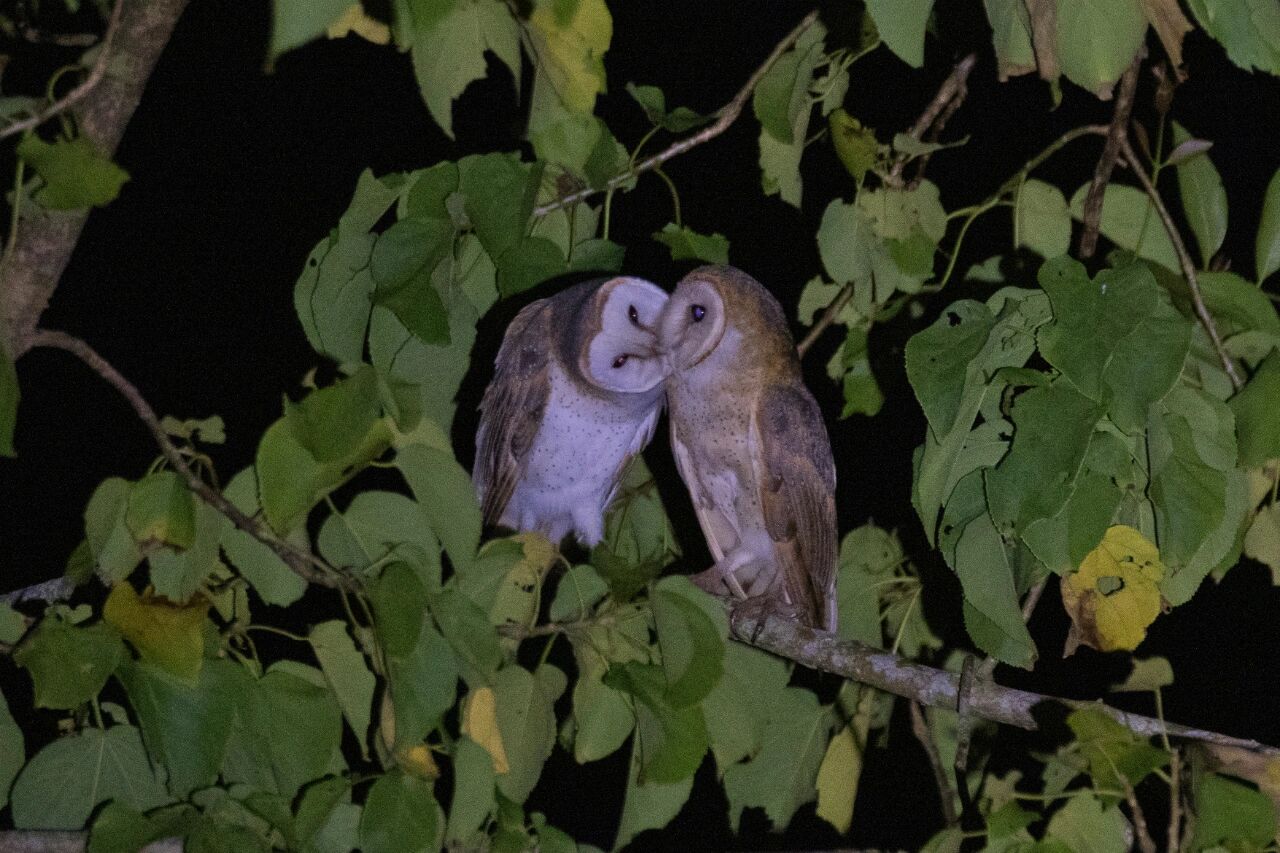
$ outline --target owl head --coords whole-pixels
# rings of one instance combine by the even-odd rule
[[[609,391],[623,393],[645,393],[660,386],[666,376],[666,364],[657,346],[658,322],[668,298],[667,293],[653,283],[640,278],[621,276],[583,285],[585,296],[578,311],[576,364],[583,377],[593,386]]]
[[[775,298],[753,277],[734,267],[723,265],[708,265],[693,270],[680,281],[663,310],[658,332],[659,344],[672,369],[678,371],[688,370],[703,361],[723,343],[727,330],[734,330],[736,345],[751,347],[752,364],[774,358],[787,365],[796,359],[794,348],[783,311]]]

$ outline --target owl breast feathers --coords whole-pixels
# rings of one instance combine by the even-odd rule
[[[666,383],[673,451],[716,565],[694,580],[712,591],[726,592],[785,610],[808,625],[834,630],[836,622],[835,590],[837,551],[834,462],[819,408],[802,381],[798,358],[780,305],[755,279],[732,267],[710,266],[697,269],[683,279],[665,306],[660,323],[659,344],[673,365]]]
[[[587,545],[603,539],[603,515],[630,460],[650,442],[662,407],[665,365],[656,348],[656,324],[668,295],[654,284],[637,278],[620,277],[585,283],[524,307],[510,324],[496,360],[495,375],[482,400],[474,478],[486,523],[542,532],[555,542],[571,531]]]

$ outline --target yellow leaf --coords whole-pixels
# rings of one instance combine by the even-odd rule
[[[867,172],[875,167],[879,155],[880,147],[873,131],[863,127],[861,123],[842,108],[838,108],[829,115],[828,120],[832,142],[838,156],[848,172],[860,183],[864,180]]]
[[[1158,585],[1165,572],[1157,547],[1137,530],[1125,525],[1115,525],[1108,529],[1099,545],[1084,558],[1077,572],[1064,577],[1061,583],[1064,606],[1073,623],[1066,650],[1068,655],[1081,643],[1103,651],[1132,650],[1144,639],[1147,628],[1161,611],[1161,598]]]
[[[419,743],[406,748],[398,748],[394,751],[396,764],[407,772],[420,778],[429,779],[435,779],[441,774],[430,749],[425,743]]]
[[[523,532],[510,537],[521,544],[524,552],[524,561],[540,573],[547,571],[554,565],[558,558],[558,551],[555,545],[541,533],[531,532]]]
[[[847,725],[830,741],[818,773],[816,785],[818,794],[817,815],[827,821],[841,833],[846,833],[850,829],[862,763],[862,756],[855,739],[853,728]]]
[[[461,728],[461,732],[483,747],[490,755],[494,764],[495,774],[507,774],[510,769],[496,715],[496,696],[490,687],[481,687],[471,693],[466,700]]]
[[[390,43],[391,33],[387,25],[367,15],[360,3],[353,3],[327,28],[327,36],[331,39],[342,38],[349,33],[353,33],[375,44],[385,45]]]
[[[204,659],[203,625],[209,602],[198,594],[185,604],[178,605],[161,596],[155,596],[149,587],[140,597],[128,582],[120,582],[114,586],[104,605],[103,618],[120,632],[138,651],[143,658],[179,677],[193,681],[198,678]]]
[[[597,94],[605,91],[606,81],[603,58],[609,47],[612,35],[612,20],[604,0],[538,0],[528,20],[535,64],[540,74],[544,74],[564,106],[572,112],[591,114]]]

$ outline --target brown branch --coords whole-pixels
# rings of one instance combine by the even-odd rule
[[[1179,831],[1182,815],[1181,780],[1181,758],[1179,750],[1174,749],[1171,754],[1170,771],[1170,815],[1167,833],[1167,850],[1171,853],[1176,853],[1180,850]]]
[[[570,206],[599,193],[614,190],[626,184],[640,174],[657,168],[667,161],[720,135],[738,118],[759,82],[776,62],[818,19],[818,11],[814,10],[804,17],[794,29],[785,36],[729,102],[717,112],[717,120],[697,133],[678,141],[667,148],[612,178],[599,188],[587,188],[566,195],[535,208],[533,214],[540,217],[559,209]]]
[[[914,701],[908,703],[911,719],[911,725],[913,734],[923,747],[931,765],[941,801],[944,818],[947,826],[954,826],[957,821],[954,802],[955,794],[950,784],[936,744],[933,739],[920,704]]]
[[[1207,333],[1233,386],[1238,391],[1244,384],[1223,344],[1213,319],[1204,302],[1199,285],[1196,269],[1186,246],[1174,222],[1157,189],[1143,168],[1126,135],[1120,138],[1121,150],[1156,210],[1173,245],[1184,277],[1187,281],[1196,314]]]
[[[82,853],[88,849],[89,832],[76,831],[31,830],[0,831],[0,850],[4,853]],[[152,842],[141,848],[139,853],[182,853],[183,841],[179,838],[167,838]]]
[[[91,92],[80,94],[72,108],[80,133],[105,155],[113,154],[139,102],[145,83],[188,0],[117,0],[118,21],[107,28],[111,43],[105,43],[95,69],[102,63],[105,70],[97,77]],[[15,361],[30,347],[29,340],[69,260],[89,212],[85,210],[54,213],[22,221],[12,250],[0,262],[0,299],[3,309],[0,346]]]
[[[976,62],[976,54],[971,53],[958,62],[944,81],[932,99],[906,134],[912,138],[919,141],[953,100],[957,104],[962,101],[966,93],[965,83]],[[910,157],[900,154],[891,167],[884,183],[893,186],[901,186],[901,173]],[[949,117],[954,112],[953,108],[945,114]]]
[[[1139,847],[1142,853],[1156,853],[1156,847],[1149,830],[1144,812],[1137,798],[1133,785],[1123,773],[1117,772],[1116,775],[1122,786],[1133,818],[1133,823]]]
[[[163,429],[155,412],[142,396],[138,389],[83,340],[59,331],[39,329],[30,337],[30,346],[60,349],[76,356],[122,394],[152,434],[162,454],[192,492],[227,518],[237,527],[268,547],[294,572],[309,582],[331,588],[354,588],[353,582],[314,555],[299,550],[274,535],[262,524],[246,515],[196,474]]]
[[[1096,166],[1091,185],[1083,206],[1083,229],[1078,246],[1078,254],[1082,259],[1092,257],[1096,251],[1105,189],[1121,150],[1121,145],[1127,138],[1127,129],[1133,105],[1137,79],[1142,55],[1141,50],[1135,57],[1121,78],[1105,145]]]
[[[836,635],[809,628],[775,616],[758,621],[754,615],[732,620],[735,638],[809,667],[842,676],[931,707],[956,709],[959,696],[959,675],[917,663],[860,643],[841,640]],[[968,692],[968,707],[975,717],[1030,730],[1039,728],[1032,711],[1042,702],[1055,702],[1074,709],[1085,708],[1100,710],[1141,737],[1161,735],[1240,749],[1268,759],[1280,758],[1280,749],[1250,740],[1160,720],[1112,708],[1101,703],[1064,699],[1020,690],[975,678]]]
[[[824,311],[805,337],[797,346],[798,357],[802,358],[820,336],[835,320],[841,311],[845,308],[852,298],[854,293],[854,286],[852,282],[845,285]]]

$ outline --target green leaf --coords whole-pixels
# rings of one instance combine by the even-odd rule
[[[60,138],[50,145],[32,133],[27,133],[16,148],[18,156],[39,174],[45,184],[33,194],[36,202],[51,210],[66,210],[90,207],[102,207],[114,200],[129,177],[127,173],[99,151],[92,141],[81,135],[68,140]]]
[[[376,681],[364,656],[357,648],[347,629],[345,620],[330,620],[313,627],[308,637],[325,678],[360,745],[362,756],[368,760],[367,742]]]
[[[803,137],[797,138],[793,132],[800,122],[801,112],[807,114],[810,108],[808,94],[815,70],[823,54],[823,42],[825,27],[816,23],[798,37],[793,48],[785,53],[770,67],[753,92],[753,110],[763,129],[780,142],[792,145],[803,144]]]
[[[1066,719],[1075,735],[1081,752],[1088,762],[1088,771],[1096,788],[1113,791],[1122,790],[1121,776],[1133,787],[1150,773],[1168,763],[1169,754],[1155,747],[1112,718],[1105,711],[1089,708],[1073,711]]]
[[[258,683],[257,716],[255,722],[270,745],[269,752],[278,793],[291,799],[302,786],[329,773],[337,761],[341,767],[340,745],[342,730],[341,711],[321,672],[312,667],[286,660],[273,664]]]
[[[179,553],[168,547],[154,551],[148,557],[151,580],[157,594],[177,603],[186,602],[199,590],[204,582],[219,566],[218,548],[222,530],[229,523],[215,508],[201,501],[195,506],[195,536],[189,548]]]
[[[856,205],[867,217],[875,234],[884,239],[907,240],[921,233],[935,244],[941,241],[946,232],[947,218],[940,201],[939,187],[925,179],[916,187],[910,189],[882,188],[858,193]]]
[[[527,33],[537,75],[534,83],[535,91],[547,86],[562,107],[569,112],[588,114],[592,112],[597,94],[606,90],[606,79],[603,58],[609,47],[612,36],[612,19],[604,0],[578,0],[558,3],[551,0],[537,0],[528,19]]]
[[[660,666],[635,662],[612,666],[604,678],[604,685],[629,693],[635,700],[637,735],[643,760],[639,777],[641,784],[677,782],[694,774],[708,749],[708,738],[703,714],[699,704],[676,709],[666,701],[666,679]]]
[[[1031,25],[1030,16],[1022,0],[984,0],[986,13],[993,32],[992,38],[997,60],[999,81],[1005,82],[1011,77],[1034,71],[1037,65],[1031,39]]]
[[[265,518],[277,533],[288,534],[303,524],[312,507],[326,495],[348,480],[371,461],[383,453],[391,441],[390,430],[385,419],[376,419],[347,455],[328,461],[317,460],[297,439],[288,418],[281,418],[269,427],[259,443],[255,464],[258,480],[260,501]]]
[[[307,786],[301,794],[294,819],[294,833],[299,843],[306,845],[322,833],[326,826],[333,821],[334,817],[345,801],[349,806],[351,784],[347,779],[340,777],[331,777]],[[310,849],[323,849],[316,845],[312,845]],[[352,837],[352,848],[357,840]]]
[[[865,127],[841,107],[831,112],[828,117],[828,124],[831,135],[832,143],[838,157],[848,173],[861,185],[867,173],[874,168],[879,158],[881,148],[872,129]]]
[[[233,525],[223,525],[219,544],[229,560],[267,604],[287,606],[298,600],[306,590],[307,581],[296,573],[269,547]],[[224,496],[249,517],[255,517],[259,512],[257,474],[251,465],[237,473],[224,489]],[[288,539],[295,545],[306,545],[295,540],[303,538],[296,533]]]
[[[708,123],[713,117],[698,114],[686,107],[677,107],[669,112],[667,111],[665,97],[661,89],[655,86],[639,85],[628,82],[625,89],[640,106],[651,123],[673,133],[682,133],[695,127]]]
[[[87,853],[116,853],[128,850],[144,850],[150,843],[167,838],[183,838],[191,829],[198,814],[192,806],[184,804],[161,808],[146,816],[137,811],[117,802],[109,802],[94,818],[87,845]]]
[[[569,569],[559,581],[548,615],[549,620],[555,622],[568,622],[586,619],[591,613],[593,609],[608,593],[608,584],[591,565],[576,565]]]
[[[365,337],[370,321],[371,299],[374,288],[369,266],[375,239],[369,232],[404,192],[404,183],[374,177],[371,171],[365,170],[360,176],[351,202],[332,233],[317,244],[310,254],[293,290],[295,308],[311,346],[319,353],[329,356],[339,363],[357,363],[362,360]]]
[[[1264,198],[1255,240],[1255,260],[1257,280],[1259,285],[1280,267],[1280,170],[1276,171],[1268,184]]]
[[[20,396],[20,391],[15,366],[3,347],[0,345],[0,456],[14,457],[16,454],[13,443],[13,439]]]
[[[953,566],[964,590],[964,620],[969,635],[982,650],[1008,664],[1030,669],[1038,656],[1035,644],[1026,627],[1020,608],[1019,567],[1014,564],[1008,547],[988,515],[983,513],[963,527],[955,546]]]
[[[449,137],[453,138],[452,115],[453,103],[473,81],[485,77],[485,50],[489,49],[510,68],[519,86],[518,27],[511,13],[500,3],[489,0],[460,0],[444,3],[427,0],[410,0],[407,5],[412,17],[412,53],[415,76],[424,99],[433,117]]]
[[[183,549],[191,547],[195,537],[195,498],[181,478],[174,471],[161,471],[145,477],[131,486],[125,518],[130,532],[139,544],[166,544]]]
[[[804,149],[802,145],[780,142],[766,130],[762,130],[759,137],[759,163],[762,172],[761,183],[765,196],[777,195],[785,202],[799,209],[801,202],[803,186],[799,166]],[[808,112],[802,112],[793,133],[797,137],[806,136],[808,129]]]
[[[1180,161],[1176,167],[1180,195],[1184,212],[1198,245],[1202,266],[1207,268],[1213,256],[1221,247],[1226,234],[1228,218],[1227,199],[1221,178],[1207,154]],[[1193,137],[1175,120],[1173,127],[1175,145],[1181,145]]]
[[[443,836],[445,822],[443,812],[434,796],[431,783],[406,774],[397,769],[379,778],[370,789],[360,821],[359,830],[360,848],[367,853],[409,853],[438,850]]]
[[[402,494],[375,490],[358,492],[344,511],[330,515],[322,526],[317,539],[317,549],[332,565],[354,567],[366,572],[386,564],[389,559],[407,564],[412,567],[424,589],[435,590],[440,587],[440,545],[431,529],[429,518],[418,503]]]
[[[1277,827],[1275,806],[1267,796],[1255,789],[1218,774],[1202,773],[1195,787],[1194,798],[1196,820],[1191,849],[1200,850],[1220,845],[1232,849],[1262,849],[1272,841]]]
[[[316,2],[309,0],[274,0],[269,56],[273,61],[284,53],[323,35],[331,24],[338,19],[350,4],[347,0],[320,0]]]
[[[573,713],[572,750],[579,764],[600,759],[619,749],[635,727],[636,717],[628,694],[604,683],[602,679],[611,666],[629,661],[644,661],[648,659],[650,644],[648,612],[634,605],[626,605],[617,611],[613,622],[570,632],[578,674],[572,696]]]
[[[414,645],[402,654],[388,655],[388,679],[395,712],[397,745],[412,747],[420,743],[440,722],[445,713],[454,705],[459,675],[457,658],[445,637],[428,622],[422,624]]]
[[[1045,838],[1063,842],[1073,851],[1087,850],[1091,853],[1125,853],[1131,848],[1126,839],[1133,833],[1128,821],[1116,804],[1106,805],[1101,798],[1082,792],[1071,797],[1050,819],[1045,832]]]
[[[1043,264],[1038,279],[1051,300],[1055,321],[1039,330],[1037,338],[1041,354],[1088,398],[1106,405],[1112,420],[1124,431],[1132,433],[1145,428],[1148,406],[1165,396],[1177,380],[1190,345],[1191,324],[1166,301],[1150,270],[1143,264],[1131,264],[1115,270],[1103,270],[1091,283],[1082,265],[1072,259],[1064,258]]]
[[[941,438],[952,430],[965,393],[970,366],[987,344],[995,324],[995,319],[985,305],[971,300],[957,300],[951,304],[931,326],[912,336],[905,348],[906,373],[935,437]],[[967,430],[969,424],[958,424]]]
[[[509,773],[497,777],[498,788],[504,796],[518,803],[523,803],[537,783],[544,763],[550,755],[555,742],[555,723],[554,704],[566,687],[566,678],[558,668],[543,664],[534,674],[519,666],[509,666],[499,671],[493,679],[498,724],[510,767]]]
[[[816,780],[834,722],[830,709],[819,705],[815,696],[809,691],[788,687],[776,701],[766,728],[760,751],[749,761],[729,767],[724,774],[725,790],[729,800],[731,826],[737,832],[744,807],[762,807],[777,832],[786,827],[797,809],[817,797]]]
[[[1269,459],[1280,457],[1280,407],[1275,404],[1280,398],[1280,352],[1273,351],[1260,365],[1243,389],[1228,402],[1234,418],[1239,450],[1240,464],[1247,468],[1259,467]]]
[[[1034,179],[1028,179],[1020,185],[1015,197],[1015,223],[1017,244],[1026,246],[1048,260],[1066,253],[1069,249],[1071,233],[1071,215],[1065,197],[1056,186]]]
[[[789,676],[788,667],[784,660],[761,650],[735,642],[726,644],[724,674],[702,702],[702,707],[710,746],[721,773],[739,761],[760,751],[773,707],[782,700]]]
[[[615,597],[624,601],[631,598],[680,554],[674,531],[666,513],[654,478],[640,457],[635,457],[624,475],[618,489],[620,497],[614,501],[605,516],[605,538],[591,553],[591,563],[608,583]]]
[[[895,535],[872,524],[867,524],[850,531],[843,539],[840,547],[837,592],[839,618],[837,632],[843,639],[855,640],[874,647],[882,647],[884,643],[882,634],[879,591],[883,582],[890,578],[895,568],[905,560],[901,545]]]
[[[1229,59],[1238,66],[1248,71],[1256,69],[1280,75],[1280,17],[1276,16],[1273,6],[1265,0],[1188,0],[1188,5],[1200,25],[1225,48]]]
[[[837,199],[831,202],[825,210],[817,234],[817,241],[822,262],[829,275],[838,284],[866,280],[871,274],[871,256],[878,242],[871,230],[871,221],[857,205],[844,203]]]
[[[15,720],[2,694],[0,694],[0,809],[8,802],[12,783],[25,763],[25,742],[23,734]]]
[[[662,783],[643,777],[642,745],[638,737],[633,743],[631,758],[618,833],[613,846],[613,850],[620,850],[643,831],[664,827],[674,818],[689,797],[693,782],[693,775],[674,782]]]
[[[376,633],[384,651],[389,657],[406,656],[414,647],[424,626],[423,613],[427,606],[426,591],[417,576],[406,563],[395,561],[386,565],[378,577],[370,584],[369,596],[374,612]]]
[[[355,372],[330,386],[313,391],[298,403],[285,401],[285,419],[297,444],[305,449],[319,462],[331,462],[345,458],[357,452],[379,416],[377,376],[371,365],[362,364]]]
[[[447,846],[462,848],[475,845],[481,837],[481,832],[496,806],[494,765],[489,753],[469,737],[461,736],[455,746],[453,756],[454,792],[445,837]]]
[[[722,234],[714,233],[708,236],[697,233],[686,227],[679,227],[669,222],[662,230],[653,234],[653,239],[669,247],[672,260],[701,260],[709,263],[728,264],[729,241]]]
[[[1011,412],[1015,430],[1010,451],[996,467],[987,471],[986,483],[991,515],[997,527],[1023,531],[1031,521],[1055,515],[1068,498],[1083,461],[1095,425],[1102,415],[1102,408],[1073,389],[1067,382],[1059,380],[1047,386],[1027,390],[1015,399]]]
[[[1115,684],[1111,687],[1111,692],[1133,692],[1157,690],[1174,684],[1174,673],[1168,659],[1159,655],[1144,659],[1134,658],[1132,670],[1123,682]]]
[[[116,583],[127,577],[143,558],[126,522],[131,484],[122,478],[112,477],[99,484],[90,499],[84,513],[86,539],[92,551],[98,570],[106,581]]]
[[[867,9],[884,44],[895,54],[913,68],[919,68],[923,64],[924,38],[933,7],[933,0],[868,0]]]
[[[456,571],[465,572],[475,558],[482,529],[482,518],[470,476],[448,453],[425,445],[413,444],[400,449],[396,457],[396,464],[409,485],[449,556]]]
[[[428,596],[431,613],[456,655],[463,679],[472,687],[490,684],[504,657],[496,632],[486,613],[471,600],[454,588],[446,588],[442,592]]]
[[[558,247],[548,239],[539,237],[527,237],[496,259],[498,288],[503,297],[513,296],[565,272],[568,268],[564,257]]]
[[[1063,4],[1057,14],[1057,46],[1059,65],[1068,79],[1090,92],[1106,98],[1141,46],[1148,24],[1141,0],[1088,0],[1080,3]]]
[[[464,198],[465,213],[486,252],[496,261],[524,240],[541,176],[541,166],[522,163],[516,154],[493,153],[466,157],[458,162],[461,192]]]
[[[1148,197],[1143,191],[1127,185],[1111,183],[1104,188],[1102,211],[1099,224],[1101,233],[1118,246],[1136,253],[1139,257],[1153,261],[1174,272],[1181,271],[1172,243]],[[1083,220],[1083,204],[1090,184],[1083,184],[1069,202],[1072,215],[1077,220]]]
[[[673,576],[657,582],[651,600],[667,683],[665,701],[674,709],[684,708],[700,702],[714,689],[722,676],[725,654],[725,638],[717,630],[716,624],[703,612],[702,607],[695,599],[708,597],[683,576]],[[705,606],[719,607],[718,602],[706,601]]]
[[[145,662],[126,660],[116,673],[138,717],[145,743],[155,765],[166,769],[169,793],[183,799],[193,791],[213,784],[222,765],[230,733],[235,705],[253,689],[251,678],[241,666],[226,660],[208,660],[202,668],[197,683],[191,684]]]
[[[52,741],[26,764],[13,786],[10,799],[14,826],[18,829],[79,830],[84,827],[93,809],[103,801],[114,800],[142,813],[171,801],[149,765],[138,730],[129,725],[116,725],[106,730],[92,728]]]
[[[124,655],[124,647],[119,634],[114,628],[102,622],[86,627],[72,624],[51,611],[25,637],[13,653],[14,663],[29,671],[34,682],[35,707],[59,709],[73,709],[97,695]]]

